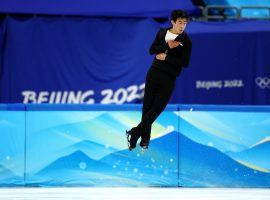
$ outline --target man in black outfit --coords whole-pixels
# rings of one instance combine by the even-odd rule
[[[141,137],[140,145],[143,149],[147,149],[149,144],[152,124],[165,108],[169,101],[174,88],[176,78],[180,73],[183,68],[188,66],[190,58],[192,43],[189,37],[184,31],[189,18],[187,12],[180,10],[176,10],[171,13],[171,19],[172,27],[159,30],[153,43],[150,48],[150,54],[155,56],[153,63],[147,74],[143,103],[142,116],[141,122],[137,126],[126,132],[129,146],[129,150],[134,149],[139,138]]]

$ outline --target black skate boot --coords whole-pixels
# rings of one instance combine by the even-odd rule
[[[130,131],[126,131],[126,135],[128,144],[128,147],[130,151],[136,147],[136,144],[140,136],[136,133],[134,128],[133,127]]]
[[[144,150],[148,149],[149,144],[148,143],[140,142],[140,147],[141,145],[142,149],[146,149]]]

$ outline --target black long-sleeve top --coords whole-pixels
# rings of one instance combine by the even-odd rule
[[[157,34],[150,48],[150,54],[153,55],[153,54],[166,53],[167,55],[164,61],[158,60],[155,57],[151,67],[156,67],[174,77],[175,77],[179,76],[180,72],[181,72],[182,68],[188,67],[189,62],[191,53],[192,45],[191,39],[189,37],[185,32],[182,33],[176,37],[175,41],[180,41],[183,46],[180,45],[174,48],[170,49],[170,48],[165,40],[165,38],[167,31],[171,28],[166,28],[168,29],[160,29]]]

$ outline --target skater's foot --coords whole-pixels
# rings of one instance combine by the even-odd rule
[[[142,142],[141,140],[140,145],[141,146],[143,150],[147,150],[148,148],[149,143],[145,142]]]
[[[144,137],[141,137],[140,146],[143,148],[141,149],[146,149],[144,150],[148,149],[150,138],[151,137],[142,136]]]
[[[126,131],[127,140],[128,144],[128,147],[130,151],[136,147],[136,144],[140,136],[139,137],[137,133],[135,133],[134,128],[129,131]]]

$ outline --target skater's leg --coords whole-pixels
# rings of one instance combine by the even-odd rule
[[[154,100],[157,88],[157,85],[156,85],[154,80],[155,78],[150,70],[147,74],[145,88],[144,96],[143,101],[142,118],[143,120],[143,116],[150,110]],[[144,132],[143,133],[142,130],[137,127],[134,127],[129,131],[126,133],[129,134],[130,138],[129,147],[130,145],[130,150],[136,147],[136,144],[138,140],[142,135],[143,138]],[[149,131],[151,131],[151,126],[150,129]]]
[[[137,127],[143,134],[144,132],[143,138],[143,142],[147,144],[148,145],[150,138],[151,126],[156,119],[162,112],[165,108],[169,101],[174,87],[174,82],[169,82],[171,83],[167,83],[164,87],[161,87],[159,92],[157,96],[155,96],[155,98],[150,109],[143,115],[143,118],[141,122]]]
[[[145,89],[143,101],[142,116],[141,121],[143,121],[147,113],[148,112],[150,111],[152,106],[154,102],[155,97],[157,94],[157,87],[155,87],[151,86],[150,81],[150,79],[146,84]],[[148,146],[148,142],[150,139],[151,129],[152,125],[148,125],[150,126],[146,127],[145,131],[141,132],[141,139],[140,146]]]
[[[151,135],[151,131],[152,125],[148,126],[150,127],[146,127],[145,132],[144,131],[141,137],[140,146],[143,148],[148,148]]]

